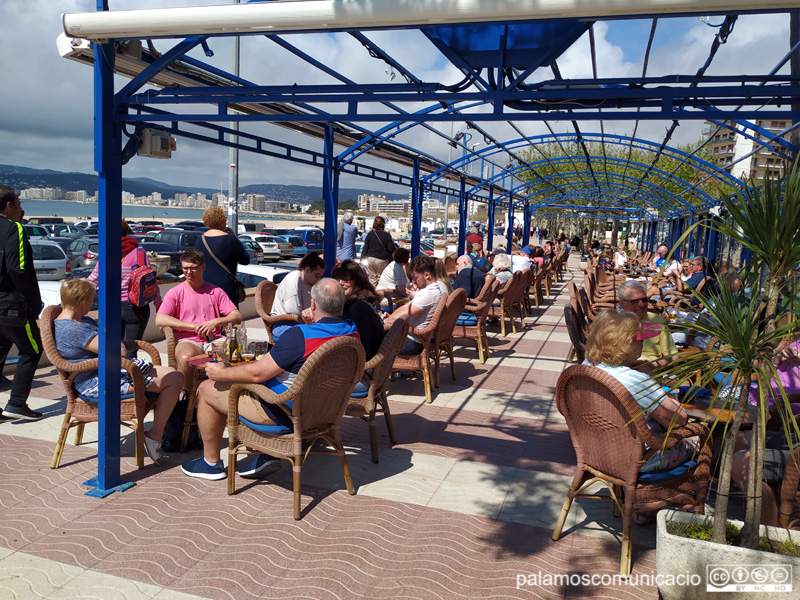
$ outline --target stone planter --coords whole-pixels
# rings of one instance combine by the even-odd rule
[[[171,260],[169,256],[165,255],[158,255],[154,258],[148,256],[149,260],[152,270],[156,271],[157,277],[161,277],[165,274],[168,269],[170,265]]]
[[[701,523],[710,517],[669,509],[659,511],[657,520],[656,559],[657,585],[663,600],[691,600],[708,598],[712,600],[764,600],[770,598],[788,598],[800,592],[800,558],[681,537],[666,533],[667,522],[676,521],[683,523]],[[761,533],[776,541],[790,538],[800,544],[800,533],[780,528],[761,526]],[[740,527],[742,522],[729,520]]]

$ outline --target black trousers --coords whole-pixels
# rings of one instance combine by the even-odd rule
[[[142,340],[148,323],[150,315],[150,304],[141,307],[133,306],[130,302],[123,302],[121,309],[121,332],[122,340]],[[134,358],[138,351],[129,349],[127,352],[127,358]]]
[[[18,352],[19,360],[15,371],[7,407],[20,408],[26,406],[32,383],[43,349],[39,330],[36,320],[36,315],[29,315],[25,326],[13,327],[4,326],[0,328],[0,365],[4,366],[6,358],[12,346],[16,345]]]

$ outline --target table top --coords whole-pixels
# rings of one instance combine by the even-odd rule
[[[188,359],[187,363],[197,368],[195,369],[205,370],[207,364],[214,362],[213,358],[205,354],[199,354]],[[248,363],[244,360],[230,361],[226,360],[224,364],[231,366],[236,366]]]
[[[690,419],[711,423],[717,421],[720,423],[727,423],[732,421],[735,415],[735,410],[729,409],[723,409],[698,406],[693,403],[684,403],[682,405]],[[749,415],[745,414],[743,423],[750,423]]]

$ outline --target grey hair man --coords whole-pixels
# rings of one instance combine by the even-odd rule
[[[342,261],[355,258],[355,243],[358,236],[358,227],[353,223],[354,217],[352,212],[349,211],[344,213],[342,220],[337,225],[337,242],[336,246],[337,252],[337,260]]]
[[[649,373],[654,367],[666,365],[676,356],[678,352],[666,323],[660,314],[648,311],[648,300],[645,286],[639,281],[628,279],[620,285],[618,292],[618,302],[623,311],[634,313],[643,322],[650,324],[644,327],[654,329],[659,327],[660,331],[658,336],[644,340],[642,352],[637,366],[638,370]]]
[[[223,479],[227,476],[220,457],[222,437],[227,421],[229,391],[234,382],[263,384],[278,395],[291,386],[301,367],[319,345],[313,342],[344,336],[360,339],[356,326],[353,322],[341,318],[345,297],[341,285],[335,279],[323,278],[311,288],[311,323],[294,326],[284,333],[268,354],[258,361],[231,367],[216,363],[206,365],[207,380],[198,387],[197,419],[204,447],[202,457],[182,464],[182,471],[189,476],[212,480]],[[292,422],[281,409],[250,397],[242,397],[239,402],[239,415],[257,425],[273,425],[292,431]],[[239,474],[246,478],[260,478],[280,469],[280,460],[267,455],[260,454],[239,469]]]

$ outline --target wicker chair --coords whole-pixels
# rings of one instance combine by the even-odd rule
[[[486,330],[486,320],[491,306],[500,288],[500,281],[490,274],[474,303],[468,303],[465,307],[466,311],[474,314],[476,323],[472,324],[456,324],[454,328],[453,337],[474,340],[476,344],[479,358],[481,363],[485,363],[490,354]]]
[[[351,396],[345,415],[359,417],[368,423],[372,461],[378,464],[377,439],[375,425],[376,413],[383,413],[388,431],[391,444],[396,444],[396,439],[390,412],[387,395],[388,381],[394,361],[407,336],[409,327],[407,316],[403,316],[392,324],[375,356],[364,365],[364,377],[369,385],[367,393],[360,397]]]
[[[623,531],[620,573],[626,577],[630,574],[634,514],[639,510],[650,511],[673,505],[691,505],[695,513],[702,513],[711,472],[711,437],[705,424],[695,423],[673,428],[666,442],[666,449],[687,437],[700,436],[701,447],[696,457],[697,464],[684,474],[660,480],[640,481],[640,469],[652,452],[662,447],[663,438],[657,438],[647,427],[640,407],[631,395],[619,381],[599,368],[587,365],[573,365],[562,372],[557,384],[556,399],[559,412],[565,417],[577,458],[577,468],[552,536],[553,541],[559,539],[573,500],[577,498],[610,499],[623,518]],[[611,493],[610,497],[582,493],[586,488],[597,482],[605,483]],[[645,452],[645,444],[652,449]]]
[[[500,304],[490,306],[488,316],[500,319],[501,327],[501,335],[506,337],[505,320],[506,315],[511,322],[512,332],[516,333],[513,310],[516,302],[517,292],[520,288],[521,272],[517,271],[512,276],[498,292],[497,296],[500,300]]]
[[[530,296],[533,295],[536,308],[540,308],[543,301],[543,281],[545,273],[545,270],[540,268],[536,272],[527,292],[528,296],[528,304],[530,307]]]
[[[797,489],[800,482],[800,446],[794,450],[793,456],[786,462],[783,481],[780,488],[779,507],[779,519],[781,527],[789,529],[795,528],[800,522],[800,490]]]
[[[456,379],[453,350],[453,335],[456,322],[464,310],[467,300],[466,290],[462,289],[457,289],[448,295],[443,316],[440,319],[435,335],[435,341],[436,347],[434,361],[434,384],[438,389],[440,380],[440,363],[442,354],[446,354],[450,361],[452,380]]]
[[[433,373],[432,361],[437,349],[432,339],[446,306],[447,298],[443,295],[440,299],[428,325],[423,329],[413,328],[408,332],[418,337],[423,347],[422,353],[415,355],[398,355],[395,359],[392,369],[394,371],[402,370],[419,372],[423,373],[423,380],[426,403],[432,403]]]
[[[520,314],[520,318],[523,329],[524,327],[524,319],[532,312],[530,308],[529,294],[530,286],[534,278],[533,269],[524,269],[522,272],[522,276],[518,293],[518,297],[519,299],[516,306]]]
[[[301,325],[303,322],[301,315],[288,314],[273,316],[270,315],[274,299],[278,285],[268,280],[264,280],[257,285],[256,292],[256,309],[259,316],[263,321],[268,334],[269,344],[274,344],[272,333],[272,327],[279,322],[294,321]]]
[[[444,263],[447,274],[451,281],[455,280],[457,273],[457,268],[456,261],[452,255],[447,255],[444,259]]]
[[[99,366],[99,358],[76,362],[67,362],[57,349],[54,334],[54,321],[62,312],[61,306],[52,305],[46,308],[42,314],[40,322],[40,329],[44,350],[49,360],[57,370],[66,393],[67,405],[51,465],[53,469],[58,468],[69,431],[72,427],[76,427],[75,445],[79,445],[82,441],[85,424],[89,422],[97,422],[99,418],[99,403],[80,399],[74,388],[73,381],[78,373],[97,370]],[[121,401],[120,414],[121,423],[135,432],[135,454],[138,469],[144,468],[144,418],[155,405],[155,399],[147,399],[142,375],[138,367],[128,359],[122,357],[121,366],[132,376],[134,392],[123,397]],[[124,342],[128,348],[138,348],[148,353],[154,365],[161,365],[160,354],[154,346],[146,342],[138,340]]]
[[[582,324],[579,315],[578,317],[577,302],[572,298],[569,304],[564,305],[564,318],[570,340],[572,344],[572,349],[567,361],[571,361],[574,357],[578,363],[582,363],[585,358],[585,344],[586,340],[585,331],[585,323]]]
[[[279,395],[259,384],[234,384],[230,389],[227,424],[229,436],[228,465],[228,494],[235,492],[236,459],[237,453],[263,453],[290,460],[293,466],[294,518],[300,520],[301,474],[303,463],[308,454],[334,454],[339,456],[347,489],[352,496],[355,492],[341,439],[340,424],[354,387],[363,375],[365,361],[363,345],[353,337],[337,337],[327,342],[314,352],[301,368],[296,378],[288,390]],[[277,425],[266,426],[249,423],[240,418],[238,411],[239,397],[244,394],[251,394],[283,411],[292,419],[293,431]],[[321,449],[312,448],[319,438],[333,448]]]

